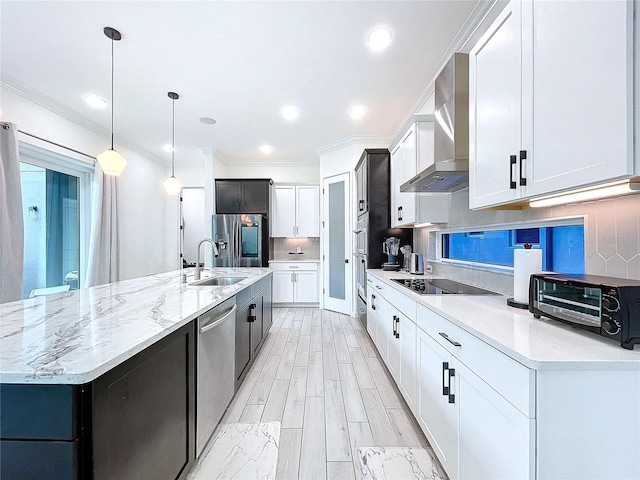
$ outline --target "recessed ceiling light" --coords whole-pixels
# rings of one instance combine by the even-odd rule
[[[392,38],[392,33],[388,28],[384,27],[378,27],[373,30],[368,34],[367,39],[367,43],[370,49],[374,52],[378,53],[382,51],[388,47],[391,42]]]
[[[354,119],[359,119],[363,117],[366,113],[367,111],[366,107],[365,107],[361,105],[356,105],[351,107],[348,111],[350,116]]]
[[[265,154],[269,154],[273,152],[273,147],[265,144],[259,147],[260,151]]]
[[[107,101],[103,98],[97,95],[91,94],[85,94],[87,95],[83,95],[83,98],[86,103],[90,106],[94,108],[100,109],[104,109],[107,105]]]
[[[162,148],[165,152],[171,153],[174,150],[171,144],[164,144],[163,143]]]
[[[199,121],[204,124],[208,125],[212,125],[216,124],[216,120],[210,117],[200,117]]]
[[[281,113],[283,117],[287,120],[291,121],[296,119],[299,115],[300,112],[298,108],[294,106],[290,105],[281,108]]]

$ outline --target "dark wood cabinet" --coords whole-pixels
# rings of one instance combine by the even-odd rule
[[[273,322],[272,315],[272,274],[239,292],[236,296],[236,302],[238,306],[236,317],[236,390],[245,377],[251,365],[255,359]]]
[[[1,385],[1,414],[0,477],[4,480],[33,478],[60,479],[185,479],[195,460],[195,341],[194,322],[190,322],[90,383],[82,385]]]
[[[105,479],[161,478],[172,479],[185,478],[195,459],[195,339],[193,321],[97,379],[94,383],[93,447],[94,453],[93,473],[96,480]]]
[[[273,182],[269,179],[215,179],[215,192],[216,214],[235,214],[242,213],[263,214],[268,215],[269,211],[269,197],[270,187]]]

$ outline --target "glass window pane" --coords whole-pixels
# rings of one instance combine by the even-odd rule
[[[79,288],[80,240],[79,215],[79,178],[52,170],[21,163],[21,179],[25,234],[23,296],[27,298],[32,294],[48,293],[52,290],[40,290],[55,287],[74,289]]]
[[[345,299],[346,295],[344,265],[344,261],[346,257],[345,248],[345,240],[346,236],[345,227],[345,206],[344,182],[337,182],[329,185],[329,244],[329,293],[330,297],[340,299]]]

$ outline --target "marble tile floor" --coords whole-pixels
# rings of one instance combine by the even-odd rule
[[[316,308],[275,308],[273,325],[256,360],[227,410],[217,430],[238,422],[258,423],[281,422],[275,479],[363,479],[357,450],[361,447],[421,447],[435,459],[435,455],[400,394],[368,335],[356,318]]]
[[[231,479],[236,480],[271,480],[275,478],[280,432],[280,422],[269,422],[267,423],[236,423],[223,425],[218,430],[214,440],[210,442],[198,463],[189,476],[189,480]]]
[[[392,447],[388,448],[374,447],[364,447],[357,450],[363,480],[403,480],[407,479],[428,480],[448,480],[439,465],[433,461],[432,456],[425,448],[414,448]]]

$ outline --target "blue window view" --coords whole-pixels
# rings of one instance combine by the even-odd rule
[[[447,234],[443,234],[442,251],[442,258],[504,266],[513,266],[513,250],[524,247],[525,243],[532,244],[532,248],[543,249],[543,270],[574,274],[581,274],[585,273],[584,249],[584,227],[580,225],[506,230],[480,231]]]

